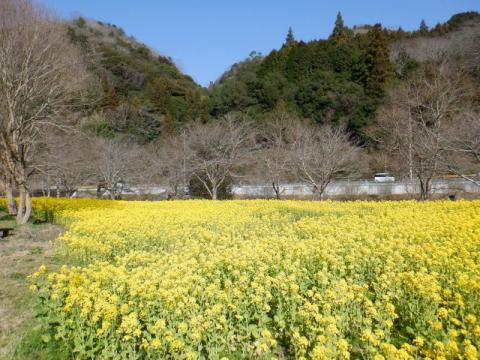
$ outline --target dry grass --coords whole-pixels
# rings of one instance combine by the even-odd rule
[[[28,225],[16,228],[11,236],[0,238],[0,353],[0,359],[5,359],[13,357],[16,348],[28,330],[35,325],[34,316],[35,301],[30,293],[27,276],[38,269],[41,264],[46,264],[51,267],[55,265],[51,241],[60,234],[62,230],[60,226],[48,224]],[[0,221],[0,227],[12,226],[11,221]]]

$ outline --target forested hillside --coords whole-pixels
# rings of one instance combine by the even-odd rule
[[[303,117],[322,123],[344,124],[356,134],[363,136],[365,127],[374,121],[377,108],[384,103],[386,89],[393,88],[406,78],[423,62],[428,62],[433,53],[455,53],[455,60],[461,62],[470,60],[474,62],[476,58],[469,52],[480,31],[480,15],[475,12],[454,15],[448,22],[429,29],[425,22],[421,23],[418,31],[410,32],[385,29],[379,24],[372,26],[365,25],[348,29],[339,13],[329,39],[306,42],[296,40],[291,28],[282,47],[264,57],[254,52],[243,62],[233,65],[210,89],[210,112],[213,117],[235,110],[247,112],[258,119],[279,106],[283,106]]]
[[[117,132],[133,136],[139,142],[149,142],[155,140],[162,131],[173,131],[174,127],[195,118],[204,117],[207,113],[207,92],[194,82],[192,78],[181,73],[169,57],[158,54],[147,46],[126,35],[122,29],[113,25],[79,18],[66,25],[69,38],[81,48],[91,72],[95,75],[99,92],[92,107],[96,114],[85,125],[88,130],[105,137],[113,137]]]
[[[476,11],[454,15],[448,22],[429,28],[423,21],[418,31],[408,32],[401,29],[393,30],[386,29],[379,24],[346,27],[339,12],[330,37],[308,42],[296,40],[293,31],[289,29],[283,47],[264,56],[254,51],[242,62],[235,64],[207,89],[201,87],[190,77],[181,73],[169,57],[158,54],[147,46],[126,35],[118,26],[80,18],[66,24],[70,40],[80,47],[97,82],[91,114],[82,126],[91,133],[108,138],[121,134],[132,137],[139,143],[153,142],[162,134],[172,134],[189,122],[199,119],[203,121],[217,118],[233,111],[245,112],[258,123],[275,109],[281,108],[318,123],[341,124],[361,139],[365,139],[365,129],[374,122],[378,107],[384,103],[386,89],[395,87],[422,63],[428,61],[429,53],[443,47],[445,51],[456,52],[456,61],[466,61],[474,55],[468,53],[480,26],[480,16]]]

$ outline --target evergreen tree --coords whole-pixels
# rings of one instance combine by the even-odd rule
[[[334,28],[330,37],[330,39],[337,40],[344,40],[348,38],[348,34],[347,29],[344,24],[343,18],[341,12],[338,12],[337,15]]]
[[[390,52],[389,50],[388,39],[380,24],[376,24],[368,34],[368,44],[366,58],[367,76],[365,85],[367,94],[380,99],[384,93],[384,88],[387,81],[391,74]]]
[[[427,25],[425,20],[423,19],[422,18],[419,29],[420,33],[424,34],[428,32],[429,30],[428,26]]]
[[[295,40],[292,28],[290,27],[289,26],[288,32],[287,34],[285,43],[288,44],[296,43],[295,42]]]

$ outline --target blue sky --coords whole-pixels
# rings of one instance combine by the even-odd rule
[[[196,81],[205,86],[216,79],[230,66],[246,57],[253,50],[266,54],[283,43],[288,27],[292,26],[296,39],[305,41],[327,37],[332,30],[337,11],[341,11],[347,25],[381,23],[388,27],[396,28],[401,25],[405,30],[417,29],[422,18],[429,26],[448,20],[452,14],[464,11],[480,11],[480,0],[301,0],[165,0],[37,0],[56,10],[61,17],[70,18],[80,15],[115,24],[121,27],[130,35],[165,55],[172,57],[182,71],[192,76]]]

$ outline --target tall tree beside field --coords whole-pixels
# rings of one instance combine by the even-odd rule
[[[147,176],[146,167],[148,165],[147,156],[143,148],[133,143],[118,139],[110,139],[96,138],[89,145],[91,153],[91,161],[92,173],[97,177],[99,190],[106,190],[111,200],[119,199],[124,189],[124,185],[138,183],[144,184]]]
[[[30,0],[1,0],[0,5],[0,146],[3,150],[1,160],[4,168],[15,184],[20,198],[17,210],[17,223],[23,224],[27,223],[32,210],[32,206],[28,182],[29,177],[35,172],[36,164],[35,150],[41,140],[41,133],[52,127],[65,127],[68,116],[78,99],[82,97],[82,91],[85,87],[86,73],[76,50],[65,37],[65,31],[61,24],[52,19],[45,10],[35,7]]]
[[[452,139],[452,127],[457,125],[462,116],[461,111],[462,105],[465,98],[465,90],[462,85],[458,72],[451,69],[447,63],[427,66],[416,72],[410,79],[389,93],[389,104],[380,112],[377,123],[377,129],[380,135],[379,139],[383,150],[387,151],[403,165],[405,171],[411,179],[416,178],[420,187],[420,199],[425,200],[430,198],[432,179],[436,176],[449,170],[448,153]]]
[[[468,109],[461,114],[461,120],[456,123],[451,129],[449,139],[449,146],[450,154],[453,155],[453,160],[447,163],[449,171],[480,187],[480,110]]]
[[[191,125],[186,134],[187,143],[189,155],[189,161],[188,168],[198,181],[202,184],[209,195],[214,200],[218,199],[218,194],[219,190],[230,177],[234,175],[236,170],[251,150],[252,138],[252,134],[249,124],[240,116],[229,114],[222,119],[215,122],[204,124],[197,122]]]
[[[284,109],[279,108],[270,114],[266,122],[261,128],[260,136],[262,140],[263,149],[259,151],[257,159],[260,176],[271,185],[277,199],[281,198],[283,191],[283,185],[291,175],[291,164],[294,139],[295,127],[301,120],[293,114],[288,112]]]
[[[0,178],[0,184],[2,185],[4,194],[5,194],[8,213],[11,215],[16,215],[17,211],[17,207],[16,202],[14,196],[14,182],[12,177],[10,173],[2,166],[2,162],[0,160],[0,173],[2,173],[2,178]],[[1,149],[0,147],[0,151],[2,151]]]
[[[344,176],[352,174],[355,171],[358,164],[358,148],[351,144],[349,140],[349,134],[345,132],[343,128],[334,128],[328,125],[318,126],[314,126],[303,124],[298,124],[296,128],[294,150],[292,154],[292,163],[300,179],[312,187],[312,193],[322,199],[326,188],[335,177],[340,175]]]
[[[162,139],[156,143],[151,145],[149,152],[149,156],[151,165],[149,169],[153,179],[166,182],[169,185],[170,191],[169,197],[175,198],[184,195],[183,189],[187,186],[188,180],[191,174],[189,167],[190,154],[187,144],[186,134],[184,130],[179,136],[173,135],[167,138]]]
[[[82,185],[86,185],[94,179],[94,174],[92,166],[93,157],[89,150],[89,139],[81,133],[73,133],[53,132],[46,135],[44,154],[41,160],[38,161],[39,177],[43,179],[46,186],[47,194],[50,194],[51,185],[55,185],[57,198],[62,194],[68,197],[72,197]]]

